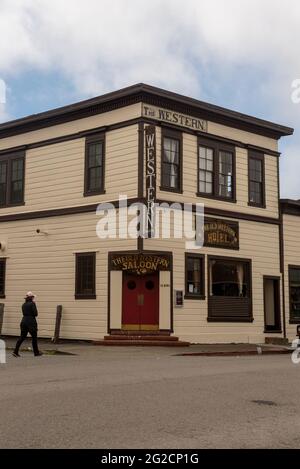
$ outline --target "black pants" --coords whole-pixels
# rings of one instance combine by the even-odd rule
[[[39,353],[38,345],[37,340],[37,328],[33,326],[30,326],[25,324],[21,324],[21,334],[16,344],[14,352],[17,353],[19,352],[19,349],[24,340],[27,338],[28,333],[31,335],[32,339],[32,346],[34,354],[34,355],[38,355]]]

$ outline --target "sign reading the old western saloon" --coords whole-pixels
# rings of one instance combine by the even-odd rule
[[[164,109],[146,105],[142,105],[142,112],[144,117],[151,118],[162,122],[169,123],[177,125],[194,130],[199,131],[207,132],[207,121],[189,116],[176,112]]]
[[[239,224],[236,222],[229,222],[225,220],[217,219],[213,219],[205,218],[204,227],[204,246],[229,249],[239,250]]]
[[[144,274],[156,272],[161,270],[166,271],[170,270],[171,261],[169,256],[165,255],[143,254],[112,254],[110,260],[110,266],[111,270],[120,270],[132,273],[139,274]]]
[[[147,126],[145,130],[146,154],[146,194],[147,204],[146,227],[146,237],[150,238],[155,236],[155,210],[156,188],[156,143],[155,126]]]

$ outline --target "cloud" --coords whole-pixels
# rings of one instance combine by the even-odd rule
[[[9,114],[7,112],[4,104],[0,102],[0,123],[5,122],[9,120]]]
[[[0,76],[11,77],[34,70],[38,72],[63,75],[70,88],[75,90],[76,99],[81,99],[142,81],[250,113],[255,113],[263,117],[298,127],[300,105],[294,105],[290,98],[292,81],[300,76],[300,56],[298,52],[300,15],[300,2],[296,0],[234,0],[154,0],[148,2],[137,0],[50,0],[0,0]],[[293,194],[297,189],[297,175],[290,169],[298,161],[296,144],[300,139],[297,133],[288,157],[289,163],[285,163],[283,175],[288,179],[287,187],[294,187]]]
[[[58,70],[64,73],[81,94],[93,94],[141,80],[158,84],[191,94],[201,93],[201,77],[198,69],[218,62],[218,68],[227,70],[234,65],[263,66],[270,63],[277,77],[283,75],[296,66],[300,69],[300,59],[293,46],[298,43],[299,35],[300,3],[296,0],[287,0],[283,6],[279,0],[249,1],[229,0],[225,2],[218,0],[186,0],[183,5],[182,0],[154,0],[142,3],[136,0],[85,0],[51,0],[0,0],[0,71],[10,74],[35,67],[41,70]],[[220,81],[221,77],[216,75],[215,80]]]

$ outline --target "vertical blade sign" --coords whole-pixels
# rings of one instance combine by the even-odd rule
[[[146,127],[145,131],[146,149],[146,188],[147,210],[147,220],[146,227],[147,237],[151,238],[155,236],[155,212],[156,190],[156,141],[155,126],[151,125]]]

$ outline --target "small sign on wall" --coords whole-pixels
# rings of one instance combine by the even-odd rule
[[[174,307],[180,308],[178,307],[183,307],[183,291],[181,290],[174,290]]]
[[[239,250],[239,222],[228,221],[220,219],[205,218],[204,225],[204,246],[209,247],[228,249],[232,249]]]

